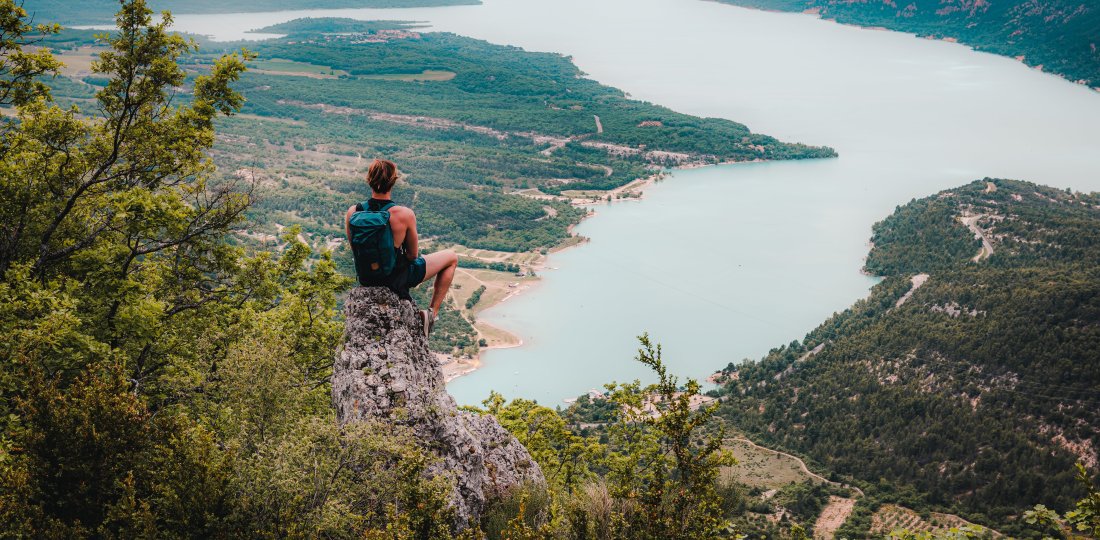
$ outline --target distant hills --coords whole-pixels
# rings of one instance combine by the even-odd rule
[[[803,340],[776,349],[760,361],[727,367],[721,415],[763,442],[803,454],[863,487],[869,496],[860,504],[902,503],[923,511],[945,509],[1012,535],[1020,526],[1016,516],[1038,501],[1066,508],[1077,494],[1072,477],[1074,461],[1097,471],[1100,443],[1100,196],[1063,191],[1018,181],[988,179],[908,203],[875,227],[867,270],[886,277],[867,298],[825,322]]]
[[[755,8],[798,12],[809,11],[842,23],[886,28],[929,37],[956,40],[982,51],[1019,58],[1029,65],[1093,87],[1100,87],[1100,5],[1088,0],[908,0],[718,0],[727,3]],[[152,0],[151,7],[183,14],[248,12],[324,8],[389,8],[479,4],[481,0]],[[64,24],[100,24],[112,22],[119,3],[114,0],[26,0],[24,6],[39,22],[46,21]]]
[[[1100,5],[1093,1],[1078,0],[753,0],[719,0],[724,2],[748,7],[787,11],[811,11],[842,23],[880,27],[936,38],[954,39],[980,50],[1012,57],[1021,57],[1028,64],[1093,87],[1100,86]]]
[[[153,10],[169,10],[174,13],[183,14],[212,13],[231,13],[311,9],[363,8],[401,8],[458,5],[479,5],[481,0],[151,0],[148,4]],[[80,25],[112,23],[119,8],[119,0],[26,0],[23,5],[24,9],[33,16],[36,22],[47,22],[68,25]]]

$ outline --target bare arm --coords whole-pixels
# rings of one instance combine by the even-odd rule
[[[350,248],[351,240],[350,222],[350,218],[356,210],[356,206],[352,205],[348,210],[345,217],[345,228],[346,236],[348,240]]]
[[[406,219],[407,229],[404,242],[404,246],[407,258],[411,261],[415,260],[419,256],[418,249],[418,236],[416,226],[416,218],[414,213],[410,210]]]

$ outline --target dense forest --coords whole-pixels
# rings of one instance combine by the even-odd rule
[[[979,50],[1012,57],[1020,57],[1028,64],[1090,86],[1100,87],[1100,6],[1086,0],[1017,0],[995,1],[971,0],[911,0],[903,2],[886,0],[719,0],[729,3],[748,7],[789,11],[810,11],[842,23],[873,27],[882,27],[935,38],[951,38]]]
[[[481,0],[154,0],[148,4],[156,11],[166,10],[182,14],[258,12],[284,10],[352,8],[400,8],[457,5],[478,5]],[[120,5],[119,0],[24,0],[23,5],[36,22],[80,25],[112,23]]]
[[[945,510],[1012,534],[1021,534],[1021,511],[1038,501],[1066,508],[1079,493],[1070,478],[1076,461],[1096,475],[1100,445],[1100,365],[1095,361],[1100,347],[1100,197],[1009,180],[987,179],[906,204],[875,227],[866,269],[886,277],[866,299],[833,317],[799,341],[776,349],[760,361],[726,367],[720,416],[764,441],[803,454],[868,491],[863,504],[901,503],[914,508]],[[974,231],[988,240],[991,254]],[[848,532],[858,534],[866,521]]]

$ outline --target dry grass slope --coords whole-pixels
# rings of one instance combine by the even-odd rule
[[[799,483],[803,482],[820,483],[822,479],[810,474],[797,459],[775,451],[755,445],[744,439],[731,439],[726,442],[726,446],[734,455],[738,461],[737,465],[728,469],[727,473],[734,481],[750,486],[765,489],[778,489],[791,483]]]

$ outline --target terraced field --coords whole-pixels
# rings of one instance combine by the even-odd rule
[[[1000,538],[1004,536],[996,531],[973,524],[955,515],[931,512],[927,521],[916,512],[908,508],[896,505],[883,505],[872,517],[871,533],[875,534],[887,535],[893,531],[903,529],[912,532],[927,532],[934,533],[969,526],[988,531],[993,538]]]

